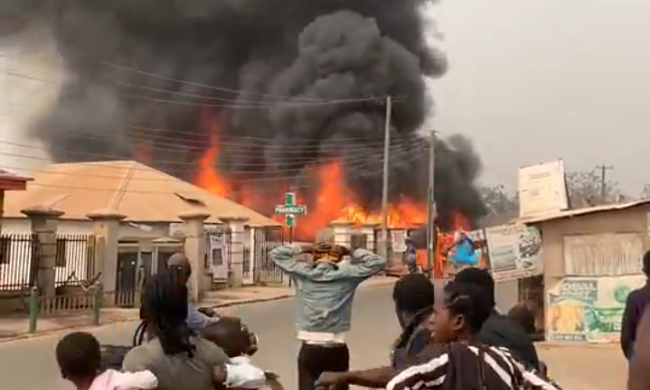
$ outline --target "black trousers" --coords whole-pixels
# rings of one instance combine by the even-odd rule
[[[349,365],[350,357],[348,347],[344,344],[327,346],[319,345],[315,345],[303,343],[298,354],[298,378],[299,390],[315,390],[315,384],[322,372],[345,372],[349,371]],[[339,387],[337,390],[348,390],[348,385]]]

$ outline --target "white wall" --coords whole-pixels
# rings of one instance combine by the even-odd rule
[[[58,223],[57,234],[93,234],[93,222],[89,220],[87,221],[82,221],[60,220]],[[3,218],[2,225],[2,234],[26,234],[31,233],[31,227],[29,219],[25,218]]]

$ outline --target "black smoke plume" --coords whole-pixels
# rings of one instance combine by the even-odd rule
[[[381,198],[385,97],[392,96],[390,194],[392,201],[404,195],[418,202],[426,199],[428,160],[427,142],[418,132],[433,104],[426,94],[425,77],[443,76],[447,65],[445,55],[425,43],[426,26],[421,11],[428,1],[422,0],[0,0],[0,33],[14,38],[33,27],[45,28],[53,35],[68,75],[56,103],[31,131],[45,144],[55,161],[76,161],[106,159],[129,159],[138,154],[147,163],[178,177],[191,180],[198,162],[214,136],[221,142],[217,166],[236,186],[256,187],[254,191],[281,192],[288,185],[310,187],[310,166],[332,158],[342,159],[348,186],[368,209],[377,209]],[[436,144],[436,197],[441,222],[452,211],[459,211],[474,221],[486,211],[473,184],[482,166],[468,139],[456,136]]]

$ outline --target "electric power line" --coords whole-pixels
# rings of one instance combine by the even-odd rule
[[[314,150],[298,148],[296,150],[279,148],[275,150],[265,150],[271,152],[276,152],[280,155],[264,157],[263,162],[255,162],[249,161],[252,156],[254,161],[258,158],[250,146],[242,145],[239,150],[235,147],[228,147],[228,152],[224,154],[229,158],[246,161],[245,166],[275,166],[305,164],[321,158],[341,158],[345,155],[359,154],[359,160],[366,160],[372,157],[380,155],[379,144],[374,147],[354,145],[348,147],[331,145],[331,147]],[[65,154],[71,158],[110,160],[120,160],[129,159],[129,156],[118,154],[90,152],[79,150],[66,150]],[[205,145],[201,148],[171,147],[167,148],[163,147],[157,148],[157,152],[178,152],[182,150],[194,150],[204,157],[211,147]],[[32,145],[4,140],[0,140],[0,146],[5,145],[37,151],[47,154],[48,150],[40,146]],[[390,151],[401,151],[405,148],[416,148],[425,144],[405,141],[395,143]],[[50,160],[29,154],[5,152],[4,155],[44,161]],[[170,160],[156,159],[159,164],[167,163],[175,165],[189,165],[194,166],[195,162],[180,162],[176,159]],[[220,154],[216,150],[215,155]],[[138,151],[134,150],[136,156]],[[346,160],[351,160],[350,156]],[[218,149],[221,150],[221,144]]]
[[[142,75],[160,80],[170,81],[175,83],[189,85],[205,89],[229,93],[239,95],[247,95],[252,97],[282,99],[291,102],[317,103],[322,102],[332,102],[332,99],[325,99],[306,97],[299,97],[287,95],[260,93],[247,91],[219,86],[216,86],[189,80],[180,79],[149,72],[131,67],[106,61],[100,61],[90,60],[89,62],[109,67]],[[236,100],[211,96],[202,96],[205,98],[244,103],[259,103],[259,100],[246,101],[239,99]],[[355,102],[369,100],[375,100],[378,98],[366,97],[351,98],[336,100],[340,102]],[[4,57],[14,59],[20,59],[20,56],[14,56],[3,53],[0,57]],[[24,76],[35,80],[39,79],[28,75]],[[167,91],[170,92],[176,92],[179,94],[185,94],[177,91]],[[109,80],[103,80],[110,83],[115,83]],[[143,86],[131,85],[137,87]],[[145,87],[148,89],[152,87]]]
[[[229,176],[229,182],[236,184],[243,183],[263,183],[269,181],[293,180],[299,172],[310,167],[317,167],[325,165],[337,159],[312,159],[310,164],[306,164],[302,167],[293,169],[279,169],[270,163],[267,170],[229,170],[225,173]],[[84,174],[77,174],[78,176],[99,177],[110,179],[123,179],[125,172],[143,170],[148,172],[149,168],[128,167],[117,166],[109,161],[102,161],[98,162],[84,162],[72,163],[80,166],[87,165],[113,171],[119,171],[123,174],[110,175]],[[363,169],[382,164],[383,157],[378,153],[374,162],[369,162],[369,156],[365,155],[352,159],[344,159],[340,160],[343,166],[349,169]],[[397,164],[415,160],[426,151],[426,146],[415,146],[410,148],[403,148],[393,151],[391,157],[398,160]],[[167,169],[167,172],[183,176],[187,174],[197,174],[202,168],[196,163],[185,163],[192,168],[184,169]],[[49,174],[68,175],[68,173],[43,169],[31,170],[23,168],[4,165],[3,169],[36,173],[40,172]],[[10,153],[0,152],[2,156],[26,158],[38,161],[49,162],[49,160],[40,157]],[[237,176],[255,175],[264,173],[271,175],[267,178],[237,178]],[[143,179],[143,181],[165,181],[161,179]],[[215,171],[219,171],[215,166]],[[174,162],[170,161],[170,165]]]
[[[205,99],[211,99],[216,98],[224,102],[229,102],[232,104],[205,103],[171,99],[159,99],[152,97],[135,95],[131,95],[116,93],[117,96],[129,99],[144,100],[160,103],[186,105],[207,108],[205,107],[239,109],[263,109],[281,106],[297,107],[316,106],[370,102],[381,104],[385,98],[381,97],[367,97],[352,99],[337,99],[306,102],[290,101],[283,101],[279,100],[262,102],[258,101],[247,104],[241,100],[237,100],[192,94],[176,91],[157,88],[122,82],[114,82],[107,79],[106,83],[121,85],[167,93],[174,95],[191,95]],[[49,84],[60,85],[64,82],[42,78],[5,69],[5,73],[12,76],[24,78]],[[397,103],[405,100],[402,98],[398,98]]]
[[[252,189],[246,190],[246,194],[267,194],[274,191],[269,191],[268,187],[274,183],[284,185],[288,184],[287,182],[296,181],[296,175],[288,177],[272,177],[264,179],[251,179],[247,181],[235,181],[228,179],[227,184],[236,186],[243,184],[249,185]],[[76,186],[49,184],[34,182],[29,183],[29,186],[33,186],[49,188],[86,190],[92,192],[98,191],[102,192],[106,191],[110,192],[114,192],[116,188],[90,188],[85,180],[85,186]],[[343,175],[347,179],[360,179],[366,177],[375,177],[383,172],[383,168],[365,170],[357,173]],[[104,177],[100,175],[71,174],[63,172],[47,172],[51,174],[58,174],[72,178],[89,177]],[[418,153],[407,153],[401,161],[406,162],[419,158],[425,151],[421,151]],[[169,192],[161,191],[152,191],[132,190],[126,189],[125,193],[154,194],[164,194]],[[310,183],[300,184],[289,185],[289,188],[297,190],[311,187]],[[149,179],[131,179],[137,182],[167,182],[167,180]],[[255,188],[258,185],[267,187],[265,189]],[[202,189],[201,192],[206,192],[210,193],[210,189]],[[126,170],[130,168],[113,167],[113,168]],[[125,176],[117,177],[113,179],[124,179]]]

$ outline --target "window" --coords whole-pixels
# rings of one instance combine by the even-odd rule
[[[9,264],[11,255],[10,250],[11,252],[11,237],[0,237],[0,264]]]
[[[57,238],[56,245],[55,267],[66,267],[67,253],[66,254],[67,244],[67,240],[64,238]]]

